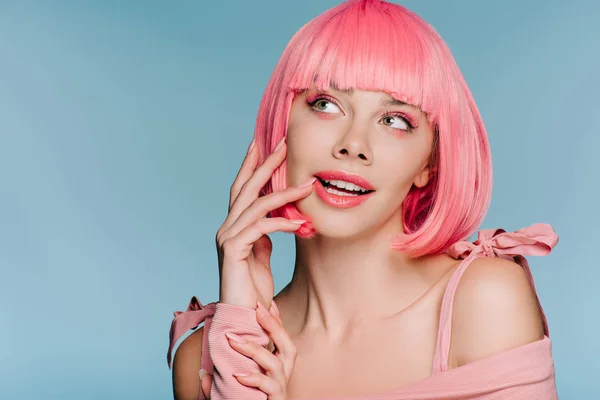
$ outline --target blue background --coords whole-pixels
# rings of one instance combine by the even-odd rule
[[[205,303],[217,299],[218,289],[214,235],[225,216],[228,191],[251,137],[258,103],[276,61],[291,35],[310,19],[339,2],[335,0],[185,1],[0,1],[0,356],[0,399],[163,399],[171,397],[171,385],[165,357],[172,311],[185,308],[194,293]],[[530,259],[551,325],[560,399],[590,399],[598,394],[599,271],[594,253],[599,243],[599,132],[598,105],[600,58],[600,3],[593,1],[406,1],[401,2],[429,21],[448,42],[472,90],[488,128],[495,162],[494,198],[484,226],[514,230],[538,221],[552,223],[562,240],[550,257]],[[274,266],[278,289],[292,276],[292,237],[275,234]]]

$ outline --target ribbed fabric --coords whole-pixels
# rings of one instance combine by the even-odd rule
[[[266,399],[265,394],[258,389],[246,387],[240,384],[232,373],[256,373],[261,372],[260,367],[253,360],[242,355],[236,351],[230,346],[225,333],[231,332],[247,340],[252,341],[266,347],[269,342],[269,336],[257,322],[255,310],[221,303],[217,303],[208,338],[209,355],[213,363],[213,383],[211,391],[211,399],[217,400],[238,400],[242,399],[253,400],[259,400]]]
[[[167,355],[167,360],[169,367],[172,367],[172,350],[179,339],[187,332],[198,327],[203,321],[206,331],[215,312],[215,303],[208,304],[207,306],[202,306],[195,296],[191,298],[191,299],[187,309],[185,312],[177,311],[175,312],[170,331],[170,343]],[[210,363],[210,369],[207,369],[202,366],[206,371],[212,370],[212,362],[209,357],[202,357],[203,362],[206,358]],[[208,354],[205,350],[204,345],[202,354]],[[206,350],[208,350],[208,342],[204,341],[206,345]]]
[[[546,255],[557,244],[558,238],[549,225],[536,224],[509,234],[502,230],[486,230],[479,232],[478,240],[473,243],[459,242],[448,251],[451,256],[464,259],[449,281],[442,303],[437,344],[434,359],[432,375],[428,378],[387,393],[364,396],[312,399],[317,400],[526,400],[557,400],[551,344],[546,319],[542,309],[545,337],[541,340],[502,352],[457,368],[448,369],[448,359],[454,294],[460,279],[469,265],[479,257],[499,257],[514,260],[524,268],[534,289],[533,280],[529,267],[523,255]],[[263,345],[268,344],[268,337],[256,320],[254,309],[212,303],[203,308],[193,297],[187,312],[176,313],[171,329],[169,353],[167,357],[170,364],[172,348],[183,333],[205,321],[205,341],[208,345],[208,354],[203,344],[202,367],[214,375],[211,400],[263,400],[267,398],[263,392],[242,386],[230,373],[237,372],[255,372],[260,369],[253,361],[231,349],[224,334],[228,331]],[[210,329],[206,326],[211,323]]]

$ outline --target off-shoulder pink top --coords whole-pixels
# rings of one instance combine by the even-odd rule
[[[449,254],[455,258],[463,260],[450,279],[442,300],[437,343],[431,376],[425,379],[390,392],[363,396],[319,400],[417,400],[448,399],[497,400],[547,400],[558,399],[556,391],[551,346],[546,318],[542,310],[545,335],[541,340],[488,357],[457,368],[448,369],[448,359],[454,294],[463,273],[475,259],[483,257],[497,257],[514,260],[523,267],[534,289],[533,277],[524,255],[546,255],[557,244],[558,238],[551,227],[545,224],[536,224],[512,233],[501,230],[482,230],[475,242],[458,242],[450,248]],[[194,296],[186,312],[176,312],[170,331],[170,345],[167,357],[171,366],[171,355],[174,345],[183,334],[204,322],[204,338],[201,363],[201,368],[213,373],[212,400],[264,400],[267,396],[260,390],[243,386],[232,376],[232,372],[258,372],[260,367],[256,363],[233,350],[228,343],[224,332],[231,332],[266,346],[269,339],[256,320],[255,310],[214,302],[203,307]],[[199,398],[204,399],[200,392]]]

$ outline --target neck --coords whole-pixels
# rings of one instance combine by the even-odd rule
[[[400,252],[392,250],[390,244],[397,230],[388,229],[367,237],[335,239],[318,236],[311,239],[296,239],[297,254],[293,278],[283,294],[298,312],[294,318],[293,330],[298,332],[306,330],[322,330],[330,337],[339,337],[352,326],[371,320],[389,317],[409,305],[422,291],[417,271],[414,267],[417,261]],[[413,282],[410,286],[401,284],[407,280]]]

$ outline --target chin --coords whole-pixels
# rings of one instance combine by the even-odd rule
[[[329,218],[325,220],[318,218],[313,218],[312,224],[318,236],[334,239],[348,239],[357,237],[366,232],[370,228],[357,222],[349,222],[347,219],[343,220],[338,220],[334,218]]]
[[[296,203],[298,210],[304,215],[310,217],[312,226],[313,226],[318,236],[341,239],[357,237],[367,232],[372,231],[376,223],[377,218],[369,214],[367,209],[362,207],[357,207],[353,209],[338,209],[325,205],[317,198],[312,198],[308,198]]]

